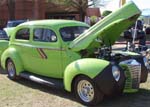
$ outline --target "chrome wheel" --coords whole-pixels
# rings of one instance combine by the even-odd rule
[[[94,98],[94,87],[93,86],[89,81],[85,80],[82,80],[78,82],[77,89],[78,94],[81,99],[85,102],[91,102]]]
[[[97,104],[103,100],[104,95],[98,88],[96,84],[93,79],[90,78],[86,76],[82,75],[81,75],[77,77],[74,82],[74,93],[76,97],[79,101],[85,105],[90,106],[96,105]]]

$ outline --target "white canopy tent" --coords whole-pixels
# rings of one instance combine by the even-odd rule
[[[141,16],[143,20],[144,18],[144,24],[146,25],[150,25],[150,8],[146,9],[143,9],[142,11],[142,15]]]

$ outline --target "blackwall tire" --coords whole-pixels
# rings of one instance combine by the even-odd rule
[[[14,62],[10,59],[8,59],[6,65],[7,63],[6,67],[8,75],[9,78],[13,80],[16,80],[17,79],[16,72],[16,68]]]
[[[96,85],[93,81],[93,80],[89,78],[86,76],[80,76],[76,78],[74,85],[74,89],[75,95],[77,99],[78,101],[79,99],[79,102],[85,105],[90,106],[96,105],[102,101],[104,96],[104,94],[99,90],[98,89]]]

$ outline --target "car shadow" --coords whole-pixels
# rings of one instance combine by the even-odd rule
[[[17,82],[19,84],[29,87],[33,89],[36,89],[47,93],[50,94],[65,98],[67,98],[73,101],[77,101],[76,100],[73,96],[72,93],[67,92],[63,89],[58,89],[51,87],[47,87],[49,86],[38,84],[40,83],[33,82],[27,79],[21,78],[20,78],[16,81],[13,82]],[[0,74],[5,75],[7,75],[7,71],[3,70],[0,66]],[[7,78],[9,78],[8,75]]]
[[[139,89],[139,91],[135,93],[126,93],[122,95],[117,97],[105,98],[101,103],[94,107],[122,107],[120,106],[125,107],[140,107],[144,106],[145,107],[149,107],[150,103],[149,100],[150,102],[150,90],[144,89]],[[28,80],[22,78],[18,81],[15,81],[18,83],[31,88],[33,89],[37,89],[43,92],[47,92],[46,93],[58,96],[64,98],[74,101],[76,101],[77,103],[77,101],[73,95],[74,94],[64,91],[66,90],[53,88],[47,86],[38,84],[39,83],[32,82]]]
[[[107,99],[105,99],[102,103],[95,107],[149,107],[150,103],[149,100],[150,102],[150,90],[146,89],[142,89],[140,88],[138,92],[134,93],[125,93],[122,95],[118,97]]]
[[[0,65],[0,74],[7,74],[6,70],[4,70]]]
[[[116,97],[109,98],[105,98],[101,103],[94,107],[144,107],[142,106],[147,107],[149,107],[150,103],[150,90],[146,89],[142,89],[141,87],[138,92],[134,93],[124,93],[123,95]],[[74,101],[78,102],[77,101],[73,95],[72,93],[66,92],[66,91],[62,89],[58,89],[54,88],[39,84],[23,78],[18,79],[20,80],[14,81],[17,82],[19,84],[26,86],[33,89],[39,90],[46,93],[57,96],[68,99]],[[5,71],[1,71],[0,69],[0,74],[1,74],[5,75],[6,73]]]
[[[34,82],[31,81],[23,78],[18,79],[20,80],[14,81],[25,86],[29,87],[33,89],[39,90],[43,92],[45,92],[49,94],[55,95],[61,97],[69,99],[73,101],[77,101],[76,100],[73,95],[73,94],[68,92],[63,89],[59,89],[52,87],[51,87],[41,84]]]

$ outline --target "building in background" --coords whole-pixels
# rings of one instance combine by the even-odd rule
[[[11,14],[10,15],[10,11],[12,11],[9,6],[10,6],[7,2],[11,0],[1,0],[0,2],[0,28],[1,28],[5,27],[8,20],[13,19],[18,20],[27,19],[31,20],[44,19],[67,19],[76,20],[80,20],[80,11],[76,8],[67,6],[60,3],[57,4],[52,2],[48,2],[48,0],[12,0],[15,1],[14,10],[14,18],[10,18]],[[94,15],[99,17],[100,16],[100,12],[97,11],[97,9],[87,9],[86,16],[89,16]],[[4,2],[1,3],[1,1],[2,1]]]

